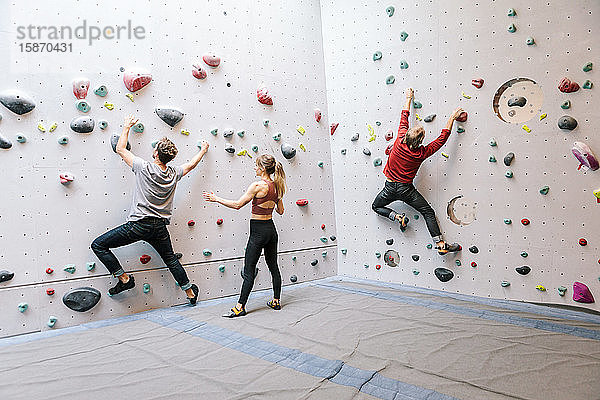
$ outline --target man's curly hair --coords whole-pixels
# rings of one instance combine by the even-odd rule
[[[172,160],[177,155],[178,151],[174,143],[167,138],[168,137],[164,137],[157,143],[156,148],[158,153],[158,157],[160,161],[164,164],[166,164]]]

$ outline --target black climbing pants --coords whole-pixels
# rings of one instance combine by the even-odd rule
[[[262,251],[264,249],[265,260],[272,277],[274,296],[275,300],[280,298],[282,281],[277,261],[277,255],[278,235],[272,219],[266,220],[262,220],[250,219],[250,233],[245,253],[245,263],[242,273],[243,283],[239,300],[240,304],[245,305],[253,286],[256,275],[256,266]]]
[[[179,260],[173,250],[170,237],[164,218],[146,217],[138,221],[130,221],[107,232],[95,239],[91,245],[91,248],[100,260],[114,276],[121,276],[124,272],[118,260],[110,249],[124,246],[138,241],[143,240],[150,244],[159,254],[171,272],[177,282],[183,290],[189,289],[191,286],[187,275]]]
[[[393,221],[395,220],[397,213],[386,206],[395,201],[399,200],[404,202],[416,209],[424,218],[430,234],[436,243],[442,239],[441,232],[433,209],[426,200],[417,190],[412,183],[406,183],[386,181],[383,189],[376,197],[372,205],[372,209],[380,215],[388,218]]]

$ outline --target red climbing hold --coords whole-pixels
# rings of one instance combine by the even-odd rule
[[[139,90],[149,84],[152,80],[152,75],[148,72],[144,70],[140,69],[130,69],[125,72],[123,76],[123,80],[126,87],[130,92],[135,92]]]
[[[526,226],[527,225],[531,224],[529,223],[531,222],[527,219],[525,218],[521,220],[521,223]]]
[[[321,118],[322,118],[322,114],[320,109],[315,109],[314,114],[316,122],[320,122]]]
[[[214,68],[219,66],[221,61],[221,59],[217,56],[213,54],[207,54],[203,55],[203,61],[208,65]]]
[[[201,67],[197,65],[193,65],[192,74],[194,77],[201,80],[206,78],[207,76],[207,72]]]
[[[60,177],[60,183],[64,185],[68,185],[69,184],[74,180],[74,176],[72,174],[68,173],[62,173],[64,174],[60,174],[59,179]]]
[[[464,111],[456,118],[456,121],[462,122],[466,122],[468,117],[468,113]]]
[[[73,81],[73,93],[77,99],[85,99],[90,85],[90,83],[89,79],[85,78],[78,78]]]
[[[385,154],[389,156],[393,147],[393,143],[392,143],[388,145],[385,151]]]
[[[47,268],[45,272],[48,274],[52,274],[54,271],[53,269],[49,267],[50,268]]]
[[[560,82],[558,87],[559,91],[563,92],[564,93],[569,93],[578,91],[580,88],[579,84],[575,82],[573,82],[569,79],[565,77]]]
[[[389,130],[385,133],[385,137],[384,135],[386,141],[390,141],[393,137],[394,135],[393,130],[389,129],[391,130]]]
[[[326,224],[322,224],[321,227],[322,230],[324,230],[326,226],[324,225]]]
[[[477,88],[481,88],[483,86],[484,82],[485,81],[481,78],[477,78],[479,79],[473,79],[471,84]]]
[[[579,245],[584,246],[588,245],[587,244],[587,240],[584,238],[580,238],[579,241]]]
[[[332,123],[330,127],[331,134],[332,136],[338,127],[339,125],[339,123],[335,122],[333,123]]]
[[[187,225],[191,227],[195,225],[195,221],[193,220],[189,220],[187,223]]]
[[[268,89],[264,86],[260,86],[257,91],[257,95],[258,101],[262,104],[269,105],[273,105],[273,101],[270,95]]]
[[[309,201],[306,199],[300,199],[296,201],[296,204],[299,206],[304,206],[308,205]]]
[[[381,269],[381,265],[377,264],[376,267],[377,270]]]
[[[471,262],[471,267],[477,267],[477,263],[475,262]]]
[[[223,224],[223,219],[219,219],[221,218],[217,219],[216,224],[219,225]]]
[[[53,295],[54,295],[55,292],[54,289],[49,288],[49,289],[46,290],[46,294],[50,296]]]
[[[140,261],[142,264],[146,264],[151,260],[151,256],[146,254],[140,256]]]

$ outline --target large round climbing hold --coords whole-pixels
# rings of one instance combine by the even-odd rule
[[[574,282],[573,287],[573,300],[577,302],[584,303],[594,303],[595,301],[593,296],[591,292],[588,287],[584,284],[580,282]]]
[[[210,66],[214,68],[218,67],[219,66],[221,61],[220,57],[216,56],[217,55],[210,53],[206,53],[208,54],[204,54],[202,58],[205,63]]]
[[[296,275],[291,275],[290,277],[290,281],[293,283],[297,282],[297,278],[298,279]]]
[[[6,90],[0,93],[0,103],[14,113],[20,115],[26,114],[34,109],[36,105],[32,98],[26,94],[20,91],[16,90]]]
[[[523,107],[526,105],[527,101],[525,97],[520,96],[518,97],[511,97],[508,101],[508,105],[509,107],[513,107],[517,106],[519,107]]]
[[[390,249],[391,250],[387,250],[384,254],[384,260],[385,264],[391,267],[396,267],[399,265],[400,261],[400,257],[398,252],[394,250]]]
[[[563,92],[564,93],[569,93],[578,91],[580,88],[579,84],[576,82],[571,81],[569,78],[565,77],[559,83],[558,87],[559,91]]]
[[[101,296],[100,292],[97,289],[89,287],[82,287],[80,288],[72,289],[64,295],[62,299],[64,304],[70,309],[74,311],[83,312],[87,311],[94,307],[100,300]]]
[[[172,127],[176,125],[182,120],[184,116],[183,112],[177,109],[173,108],[155,108],[155,112],[159,117],[162,120],[168,125]]]
[[[575,129],[576,128],[578,124],[576,120],[573,117],[565,115],[565,116],[560,117],[558,121],[558,126],[560,129],[571,130]]]
[[[516,272],[522,275],[526,275],[530,273],[531,272],[531,268],[528,266],[523,266],[515,268]]]
[[[111,137],[111,146],[114,152],[116,153],[116,149],[120,136],[115,134],[114,133]],[[127,150],[129,150],[132,148],[128,140],[126,147]]]
[[[12,147],[12,143],[9,139],[4,137],[5,136],[0,135],[0,149],[8,149]]]
[[[470,248],[469,246],[469,251],[474,254],[477,254],[479,251],[477,247],[475,246],[471,246]]]
[[[77,117],[70,122],[70,128],[74,131],[78,133],[88,133],[92,132],[94,128],[95,122],[93,118],[88,116],[80,116],[82,117]]]
[[[272,98],[269,93],[268,89],[263,85],[257,89],[257,98],[260,103],[266,105],[273,105],[273,101]]]
[[[13,279],[14,275],[15,274],[6,270],[1,270],[0,273],[0,283],[3,282],[9,281],[9,280]]]
[[[595,155],[592,151],[590,147],[586,144],[582,142],[575,142],[572,148],[572,152],[578,160],[580,164],[592,170],[597,170],[600,166],[599,162]]]
[[[437,278],[442,282],[447,282],[451,280],[454,276],[454,274],[451,270],[444,268],[435,268],[434,272]]]
[[[290,145],[286,143],[282,143],[281,148],[282,155],[288,160],[294,158],[296,154],[296,149]]]
[[[133,69],[126,70],[123,76],[123,80],[126,87],[130,92],[135,92],[141,89],[149,84],[152,80],[152,75],[146,70],[139,68],[131,68]]]

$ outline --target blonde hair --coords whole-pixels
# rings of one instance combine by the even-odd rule
[[[408,130],[403,140],[411,150],[416,150],[421,144],[424,138],[425,132],[424,128],[421,126],[414,126]]]
[[[163,137],[156,145],[156,149],[158,153],[158,157],[160,161],[164,164],[166,164],[172,160],[178,154],[178,150],[173,142],[168,139],[167,137]]]
[[[274,174],[273,180],[275,184],[278,197],[282,198],[286,191],[286,181],[285,183],[286,176],[281,163],[277,161],[272,155],[267,154],[263,154],[257,158],[256,162],[257,166],[265,171],[268,175]]]

